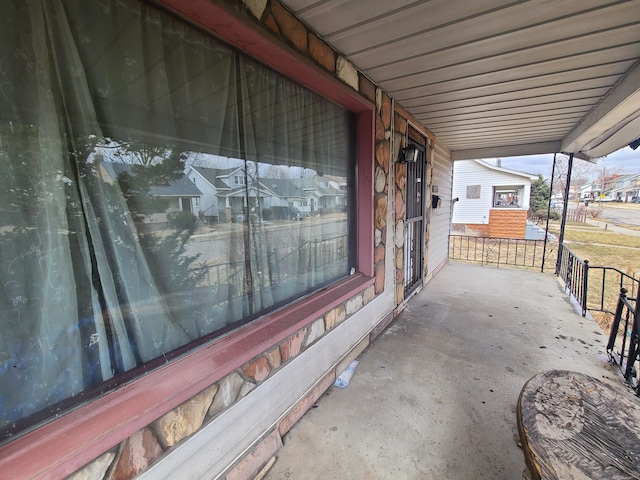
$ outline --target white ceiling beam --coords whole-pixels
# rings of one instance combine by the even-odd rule
[[[500,146],[452,151],[452,158],[454,161],[463,160],[517,156],[544,154],[550,154],[560,152],[560,141],[551,141],[547,142],[506,146]]]
[[[569,152],[577,152],[583,150],[588,154],[588,144],[614,127],[618,126],[640,109],[640,62],[637,62],[621,80],[562,141],[562,151]],[[626,145],[618,145],[612,151],[623,147]]]

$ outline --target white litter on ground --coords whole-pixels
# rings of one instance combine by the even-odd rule
[[[341,388],[347,388],[354,373],[360,361],[355,360],[335,379],[334,386]]]

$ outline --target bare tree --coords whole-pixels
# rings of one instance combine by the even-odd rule
[[[269,165],[265,168],[261,169],[261,173],[264,178],[283,179],[290,179],[289,171],[289,167],[281,165]]]

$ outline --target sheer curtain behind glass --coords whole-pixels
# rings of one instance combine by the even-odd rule
[[[0,161],[4,174],[0,179],[0,281],[3,289],[0,295],[0,426],[5,438],[69,405],[138,366],[166,356],[192,341],[229,329],[348,274],[345,186],[349,161],[349,114],[178,20],[135,0],[6,2],[0,22]],[[197,164],[214,173],[212,183],[186,185],[185,168]],[[221,214],[214,224],[206,220],[204,200],[209,197]],[[272,176],[276,166],[282,178]]]

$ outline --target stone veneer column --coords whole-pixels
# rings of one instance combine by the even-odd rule
[[[392,102],[390,97],[380,89],[376,89],[375,139],[376,143],[375,150],[375,203],[375,233],[374,237],[375,245],[374,263],[375,285],[376,295],[384,290],[385,276],[385,257],[386,249],[385,245],[386,237],[388,202],[390,155]]]
[[[406,216],[406,179],[407,171],[406,164],[396,162],[394,165],[395,171],[395,184],[396,188],[395,201],[395,245],[396,249],[395,258],[395,266],[396,304],[400,305],[404,300],[404,232]],[[396,154],[402,148],[406,146],[406,138],[408,125],[407,120],[396,112],[394,120],[396,145]]]

